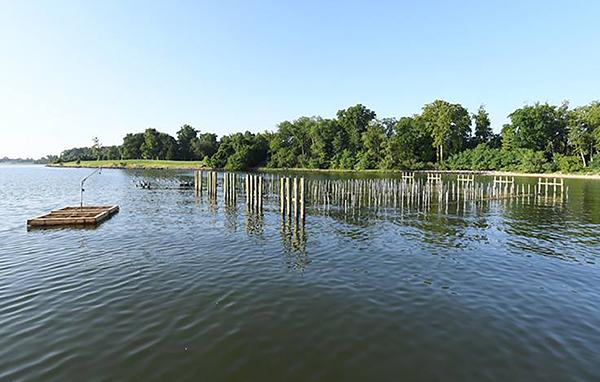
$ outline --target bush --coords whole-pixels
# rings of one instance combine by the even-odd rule
[[[544,164],[547,162],[543,152],[526,149],[518,149],[517,153],[519,157],[519,165],[518,170],[525,172],[543,172],[544,168]]]
[[[568,173],[578,172],[583,170],[584,168],[580,157],[576,156],[570,156],[558,154],[555,154],[554,159],[556,163],[558,168],[561,172]]]
[[[452,156],[447,163],[448,168],[452,170],[500,170],[507,167],[516,167],[518,164],[518,159],[510,152],[506,152],[499,149],[494,149],[489,147],[485,144],[481,144],[473,149],[469,149]]]
[[[589,164],[588,169],[593,170],[597,172],[600,171],[600,158],[592,160]]]
[[[480,144],[476,148],[463,151],[452,156],[448,161],[447,165],[449,169],[456,170],[473,170],[478,171],[482,170],[493,171],[502,170],[509,171],[532,172],[538,172],[545,171],[545,167],[548,163],[542,151],[541,152],[528,149],[519,149],[508,151],[490,147],[484,144]]]

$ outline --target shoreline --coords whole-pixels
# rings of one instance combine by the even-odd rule
[[[465,170],[381,170],[377,169],[367,170],[333,169],[287,168],[269,168],[259,167],[248,171],[275,172],[319,173],[362,174],[400,174],[403,172],[453,174],[470,174],[484,176],[507,176],[537,178],[552,178],[577,179],[600,180],[600,174],[552,173],[526,173],[506,171],[491,171],[483,170],[479,171]],[[137,160],[130,162],[102,161],[84,162],[77,164],[72,162],[61,164],[47,164],[46,167],[59,168],[92,168],[101,167],[105,169],[128,169],[151,170],[223,170],[203,166],[198,162],[168,161],[156,161]]]

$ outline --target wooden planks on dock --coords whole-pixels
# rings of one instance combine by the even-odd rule
[[[27,219],[27,227],[34,227],[81,226],[81,225],[88,226],[94,226],[99,224],[119,211],[119,205],[113,205],[111,206],[97,206],[75,207],[66,207],[58,210],[54,210],[44,215],[31,219]]]

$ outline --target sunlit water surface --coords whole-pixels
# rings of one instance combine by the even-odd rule
[[[215,205],[196,199],[191,190],[147,190],[134,187],[134,180],[191,177],[191,173],[107,170],[87,181],[85,197],[86,204],[120,204],[121,212],[95,229],[26,230],[25,220],[55,208],[79,204],[79,181],[91,170],[46,168],[37,166],[1,166],[0,179],[0,380],[118,380],[289,381],[418,380],[529,381],[600,380],[600,181],[568,180],[569,200],[555,205],[505,201],[450,211],[345,214],[307,208],[306,224],[298,229],[282,224],[277,199],[266,200],[264,215],[247,214],[243,198],[239,198],[237,208],[225,208],[221,199]]]

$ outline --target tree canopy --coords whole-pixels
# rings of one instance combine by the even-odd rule
[[[374,111],[361,104],[338,110],[335,118],[324,118],[317,116],[305,116],[289,121],[281,121],[273,132],[253,133],[235,133],[219,137],[215,133],[201,131],[187,124],[181,126],[174,137],[151,127],[142,132],[125,134],[122,145],[103,147],[98,138],[94,138],[90,147],[75,148],[63,151],[56,160],[63,161],[109,159],[130,159],[201,160],[206,166],[230,169],[246,169],[262,166],[277,168],[361,169],[408,169],[431,168],[474,169],[478,170],[509,169],[521,171],[576,171],[590,167],[600,169],[600,161],[595,161],[596,154],[600,149],[600,103],[596,101],[571,109],[567,103],[556,105],[537,103],[518,108],[509,115],[510,123],[504,125],[498,135],[494,133],[488,112],[482,104],[472,115],[463,105],[442,100],[436,100],[423,106],[420,114],[398,118],[379,118]]]

